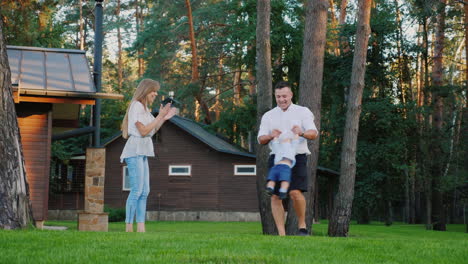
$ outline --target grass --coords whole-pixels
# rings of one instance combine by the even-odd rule
[[[0,263],[184,263],[358,263],[468,263],[468,234],[464,233],[465,225],[448,225],[448,232],[426,231],[422,225],[396,224],[388,228],[382,224],[360,225],[351,225],[349,238],[332,238],[326,236],[327,227],[325,223],[313,225],[314,236],[306,237],[280,237],[261,234],[261,227],[260,223],[216,222],[147,222],[147,233],[124,233],[124,223],[109,223],[109,232],[77,232],[75,222],[62,222],[47,222],[46,225],[58,225],[70,227],[67,231],[28,230],[0,231]]]

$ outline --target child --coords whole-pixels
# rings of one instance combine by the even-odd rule
[[[279,198],[284,200],[287,196],[287,193],[291,179],[291,170],[294,166],[296,162],[295,160],[296,150],[297,146],[300,141],[299,135],[294,134],[290,131],[282,132],[279,137],[272,140],[271,146],[272,150],[275,154],[274,166],[270,169],[267,180],[267,184],[266,191],[268,195],[272,195],[274,193],[276,182],[281,182],[279,193]]]

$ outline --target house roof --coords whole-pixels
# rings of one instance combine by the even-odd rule
[[[178,116],[173,116],[169,121],[183,130],[190,134],[204,143],[216,151],[230,154],[244,156],[248,157],[255,158],[255,154],[249,153],[242,150],[229,143],[215,135],[212,134],[205,129],[199,124],[192,120]],[[106,146],[121,136],[121,133],[118,133],[103,145]]]
[[[238,148],[222,139],[212,134],[202,127],[197,123],[192,120],[178,116],[174,116],[174,117],[170,119],[171,122],[184,130],[219,152],[222,152],[236,155],[240,155],[255,158],[255,154],[245,152],[238,149]]]
[[[93,98],[122,99],[123,96],[115,94],[97,93],[91,74],[85,52],[81,50],[41,48],[35,47],[11,46],[7,44],[7,51],[11,74],[11,81],[14,86],[20,93],[24,95],[64,97]]]

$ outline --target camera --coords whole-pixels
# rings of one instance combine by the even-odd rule
[[[164,107],[167,103],[171,103],[171,107],[173,107],[180,108],[182,104],[178,101],[179,100],[174,99],[174,93],[175,92],[171,91],[168,93],[168,97],[161,101],[161,103]]]

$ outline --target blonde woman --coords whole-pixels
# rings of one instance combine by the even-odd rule
[[[177,109],[168,104],[160,107],[159,113],[156,118],[152,115],[149,107],[154,101],[160,87],[159,82],[149,79],[144,79],[139,84],[134,94],[122,124],[122,135],[127,141],[120,158],[121,162],[125,161],[128,168],[131,189],[126,204],[126,232],[133,232],[133,223],[136,215],[137,228],[137,232],[145,232],[145,226],[146,204],[149,191],[149,174],[148,157],[154,157],[154,151],[152,137],[166,121],[173,117],[176,113]]]

